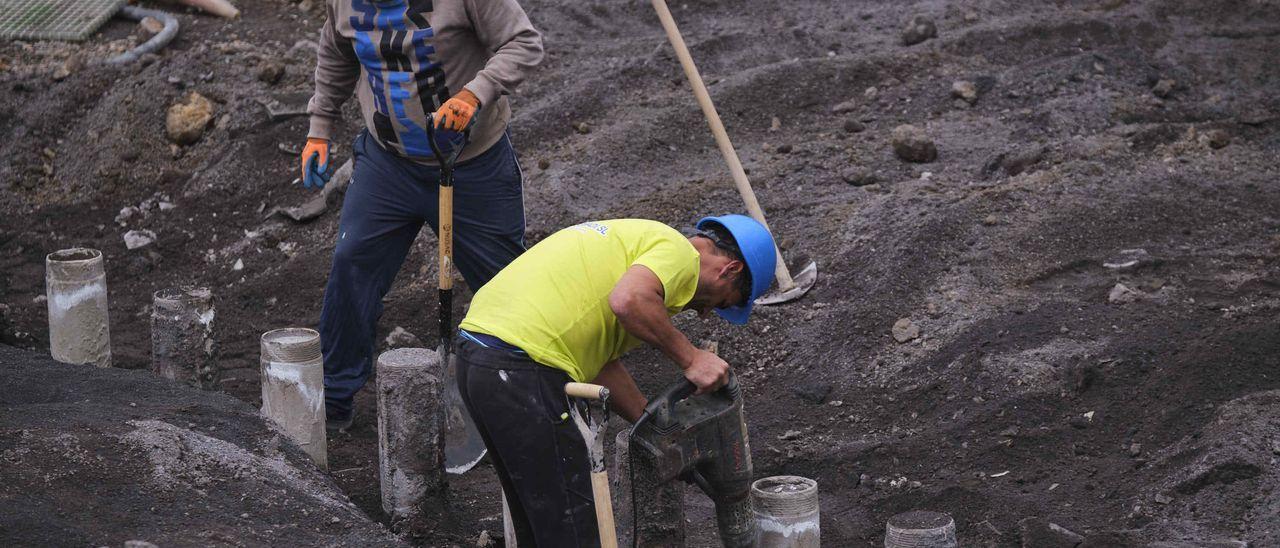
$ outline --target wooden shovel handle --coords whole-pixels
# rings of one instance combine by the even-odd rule
[[[453,247],[453,186],[440,186],[439,191],[439,269],[438,277],[440,290],[451,290],[453,285],[452,267]]]

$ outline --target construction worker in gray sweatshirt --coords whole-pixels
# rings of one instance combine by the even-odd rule
[[[301,159],[304,186],[322,188],[334,169],[329,144],[343,104],[355,90],[366,125],[352,145],[354,172],[345,195],[336,244],[320,317],[328,426],[340,430],[352,424],[354,395],[365,383],[371,371],[377,321],[382,312],[382,301],[424,222],[437,231],[439,170],[427,140],[426,126],[432,118],[447,151],[461,144],[463,129],[473,123],[470,139],[456,166],[454,186],[455,263],[473,292],[525,250],[522,174],[506,130],[511,113],[507,96],[543,59],[542,39],[516,0],[329,0],[318,46],[314,94],[309,103],[310,127]]]

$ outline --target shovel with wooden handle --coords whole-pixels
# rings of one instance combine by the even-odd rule
[[[609,414],[608,407],[609,390],[603,386],[585,383],[568,382],[564,389],[567,396],[588,400],[588,411],[592,406],[592,402],[597,402],[602,411],[600,421],[587,421],[578,410],[578,406],[570,404],[570,412],[587,446],[591,464],[591,483],[601,548],[618,548],[611,497],[605,464],[603,443]]]
[[[427,122],[428,143],[438,163],[440,172],[438,193],[439,323],[440,346],[438,352],[445,367],[445,468],[448,473],[461,474],[471,469],[483,458],[487,451],[480,435],[469,415],[461,398],[457,383],[455,363],[452,358],[453,234],[453,184],[455,164],[469,140],[471,125],[464,129],[461,141],[455,144],[447,154],[441,149],[433,116],[429,116]]]
[[[695,97],[705,116],[738,190],[751,217],[769,229],[765,217],[739,159],[700,75],[678,29],[665,0],[652,0],[653,5],[689,81]],[[798,299],[810,290],[816,282],[817,267],[815,262],[811,262],[803,268],[797,276],[792,276],[779,250],[775,247],[777,255],[775,275],[778,285],[777,290],[759,297],[755,302],[761,305],[781,304]]]

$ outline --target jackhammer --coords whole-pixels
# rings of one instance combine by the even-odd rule
[[[656,470],[658,484],[680,478],[695,484],[714,502],[720,539],[727,548],[751,547],[757,534],[751,503],[752,464],[743,412],[742,393],[732,373],[727,384],[716,392],[695,398],[689,398],[696,390],[695,385],[683,378],[650,401],[631,431],[630,446],[631,470],[636,471],[636,459],[647,459],[645,470]]]

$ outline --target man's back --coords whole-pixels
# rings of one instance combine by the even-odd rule
[[[677,230],[653,220],[621,219],[578,224],[553,234],[520,256],[477,292],[461,329],[494,336],[527,352],[535,361],[564,371],[577,381],[591,381],[603,365],[641,343],[624,330],[608,305],[609,293],[628,268],[637,264],[647,267],[662,281],[668,315],[676,314],[692,299],[698,283],[699,255],[695,248]]]

